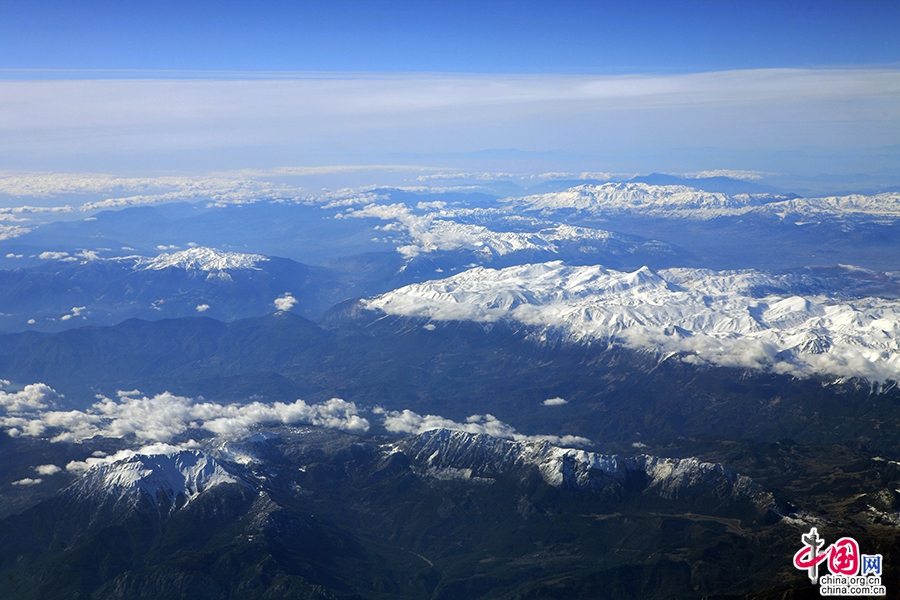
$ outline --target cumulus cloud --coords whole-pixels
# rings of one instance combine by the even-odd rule
[[[40,484],[43,480],[40,478],[31,479],[33,478],[25,478],[20,480],[12,482],[13,485],[24,486],[28,486]]]
[[[40,465],[34,468],[35,472],[41,475],[47,476],[56,474],[62,471],[62,469],[56,465],[50,464]]]
[[[56,252],[54,251],[46,251],[39,254],[39,258],[43,260],[59,260],[68,257],[70,253],[63,251]]]
[[[87,410],[41,410],[49,405],[48,397],[56,397],[54,391],[43,384],[33,384],[17,394],[11,395],[0,392],[0,406],[6,407],[8,416],[0,416],[0,425],[12,436],[50,437],[52,442],[75,442],[97,436],[113,438],[132,436],[141,442],[168,442],[194,428],[200,428],[222,435],[242,435],[256,425],[270,423],[290,424],[303,423],[351,431],[367,431],[369,422],[362,417],[354,403],[335,398],[321,404],[310,405],[301,400],[290,403],[275,402],[270,404],[259,402],[226,405],[210,402],[197,402],[193,399],[166,393],[148,397],[135,390],[119,392],[117,399],[102,397]]]
[[[290,293],[286,293],[274,300],[274,305],[278,311],[288,311],[298,302]]]
[[[438,415],[420,415],[408,409],[401,411],[380,411],[383,415],[383,423],[386,429],[391,432],[416,434],[435,429],[447,429],[463,431],[470,433],[483,433],[495,437],[520,441],[526,441],[545,440],[555,445],[566,446],[583,446],[591,444],[590,440],[581,436],[567,435],[560,436],[554,435],[526,435],[518,433],[513,426],[501,421],[491,414],[469,416],[464,423],[459,423]]]
[[[99,257],[98,251],[87,250],[85,249],[75,255],[77,257],[83,258],[84,260],[89,261],[97,260]]]
[[[82,311],[86,309],[85,305],[80,307],[73,307],[70,314],[62,315],[61,320],[65,321],[71,319],[71,318],[80,316]]]
[[[568,404],[568,401],[560,397],[555,397],[544,400],[542,404],[545,406],[558,406]]]
[[[30,232],[32,230],[26,227],[16,226],[0,225],[0,241],[17,238]]]
[[[45,384],[41,383],[36,383],[25,386],[22,390],[15,392],[0,391],[0,407],[11,413],[31,412],[46,408],[54,403],[60,396],[51,388]],[[4,387],[9,385],[8,381],[0,380]]]
[[[209,310],[210,306],[209,304],[204,303],[197,306],[196,307],[196,311],[201,313],[206,311]]]

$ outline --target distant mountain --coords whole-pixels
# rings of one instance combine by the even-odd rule
[[[328,269],[306,266],[288,259],[215,250],[210,248],[198,247],[151,257],[131,256],[103,260],[91,255],[53,260],[37,267],[0,271],[0,330],[19,331],[30,329],[41,331],[57,331],[77,325],[113,324],[129,318],[158,319],[202,314],[225,320],[262,315],[272,312],[279,297],[291,297],[285,305],[302,314],[316,316],[344,297],[345,288]]]
[[[801,376],[820,375],[869,378],[874,381],[900,380],[900,279],[891,275],[849,270],[842,277],[818,278],[810,274],[776,276],[756,271],[724,271],[669,269],[655,272],[645,267],[629,273],[596,266],[572,267],[559,262],[525,265],[498,270],[478,268],[444,279],[414,284],[362,302],[364,307],[393,315],[418,318],[429,322],[472,321],[489,326],[501,320],[531,328],[536,343],[555,338],[579,342],[610,342],[694,363],[774,371]],[[889,294],[887,298],[862,295],[867,290]]]
[[[604,217],[632,217],[707,220],[748,215],[759,215],[781,219],[827,219],[839,221],[896,222],[900,219],[900,193],[890,192],[869,196],[859,194],[839,197],[805,198],[767,193],[751,194],[747,193],[735,194],[705,191],[685,185],[654,185],[637,182],[582,185],[563,191],[539,194],[504,200],[517,208],[528,211],[540,211],[545,214],[555,211],[577,211]]]
[[[644,455],[624,457],[556,447],[546,442],[517,442],[495,438],[488,435],[436,429],[405,439],[396,445],[424,475],[442,480],[467,480],[485,482],[512,476],[524,481],[536,470],[545,483],[556,488],[591,491],[608,496],[623,496],[638,490],[644,497],[653,496],[669,500],[691,500],[696,503],[707,503],[710,507],[717,504],[744,503],[763,514],[773,510],[771,517],[777,521],[781,509],[773,496],[747,478],[732,473],[722,465],[705,463],[695,459],[667,459]]]
[[[774,188],[750,181],[723,176],[689,178],[657,173],[653,173],[648,175],[631,177],[627,182],[644,183],[657,186],[684,186],[708,192],[722,193],[731,195],[742,194],[773,194],[778,192]]]
[[[780,510],[788,510],[757,484],[716,464],[638,456],[630,458],[577,453],[545,444],[514,444],[486,436],[438,430],[389,443],[310,428],[281,428],[239,440],[206,442],[203,450],[142,454],[96,466],[60,494],[0,523],[0,593],[5,598],[54,598],[80,594],[95,598],[195,597],[216,599],[274,597],[309,598],[493,598],[501,594],[542,596],[565,581],[569,593],[592,594],[603,585],[652,566],[659,577],[643,588],[643,598],[662,598],[674,593],[694,597],[734,585],[723,560],[729,552],[747,555],[741,536],[751,534],[778,544]],[[756,571],[735,590],[757,592],[790,583],[770,569]],[[619,557],[602,540],[612,532],[630,539],[628,556]],[[710,548],[719,548],[702,573],[690,568]],[[652,558],[660,552],[671,556],[663,561]],[[634,518],[631,511],[657,516]]]
[[[0,464],[0,597],[17,599],[295,598],[364,599],[554,598],[796,600],[815,591],[789,561],[811,525],[830,540],[853,534],[864,551],[897,565],[900,551],[900,345],[900,194],[802,198],[734,185],[734,180],[674,180],[655,175],[644,182],[589,182],[517,191],[504,182],[492,187],[517,193],[504,199],[466,187],[439,193],[418,187],[339,190],[302,201],[156,205],[101,212],[66,222],[11,221],[0,242],[0,323]],[[889,590],[900,587],[895,571],[885,570]]]

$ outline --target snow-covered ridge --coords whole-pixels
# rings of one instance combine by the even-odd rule
[[[515,232],[493,231],[484,226],[443,220],[435,220],[427,231],[419,233],[411,245],[401,247],[397,249],[408,258],[424,253],[446,250],[469,249],[489,257],[493,255],[504,256],[517,252],[536,251],[555,253],[560,253],[560,244],[564,242],[578,243],[584,245],[615,240],[621,243],[628,243],[626,236],[603,230],[561,224],[534,232]]]
[[[172,452],[157,454],[137,454],[116,462],[96,466],[87,471],[83,478],[73,485],[70,493],[81,498],[89,498],[98,501],[135,506],[142,502],[148,502],[153,506],[159,506],[161,501],[165,501],[169,508],[183,506],[203,492],[223,483],[238,483],[238,479],[227,472],[219,462],[199,450],[180,450]]]
[[[659,216],[688,216],[702,214],[708,218],[740,213],[748,208],[779,200],[777,196],[744,194],[732,196],[721,193],[707,192],[684,186],[671,185],[661,186],[642,183],[607,183],[598,185],[586,184],[562,191],[508,199],[513,205],[532,210],[552,211],[563,209],[572,209],[600,214],[637,214]]]
[[[732,196],[721,193],[706,192],[683,186],[660,186],[641,183],[607,183],[599,185],[582,185],[563,191],[506,199],[507,203],[519,209],[552,212],[559,210],[575,210],[603,216],[629,215],[668,218],[708,219],[749,214],[763,214],[776,217],[839,218],[848,216],[895,220],[900,218],[900,193],[894,192],[878,194],[873,196],[855,195],[818,198],[790,198],[782,196],[741,194]]]
[[[257,269],[257,264],[270,259],[262,255],[220,251],[212,248],[204,247],[196,247],[172,253],[164,253],[152,258],[139,257],[135,266],[135,270],[160,270],[172,267],[190,271],[192,270],[209,272],[248,269]]]
[[[802,376],[817,374],[865,378],[875,381],[900,380],[900,300],[874,297],[836,297],[824,283],[817,289],[815,277],[776,276],[752,270],[719,272],[700,269],[669,269],[655,272],[645,267],[630,273],[595,266],[571,267],[557,261],[495,270],[478,267],[448,278],[410,285],[362,302],[365,308],[395,315],[441,321],[514,322],[533,327],[538,342],[556,334],[574,342],[602,341],[679,357],[686,362],[768,370]]]
[[[695,458],[677,459],[645,455],[631,456],[606,455],[582,450],[557,447],[545,441],[513,441],[500,439],[487,435],[440,429],[435,429],[403,440],[391,445],[407,454],[413,464],[427,475],[440,479],[472,479],[476,481],[489,481],[499,476],[523,473],[530,467],[536,467],[544,481],[551,486],[585,490],[600,490],[611,484],[620,483],[637,474],[643,475],[646,485],[644,489],[663,498],[682,498],[697,494],[712,494],[722,498],[750,497],[768,506],[773,499],[747,477],[735,474],[721,464],[704,462]]]
[[[469,250],[488,260],[496,256],[504,256],[519,252],[542,252],[556,254],[562,252],[565,246],[598,247],[619,252],[633,252],[640,247],[665,250],[666,244],[598,229],[560,224],[551,225],[534,219],[520,219],[527,228],[534,229],[544,226],[536,231],[498,231],[481,224],[461,222],[457,220],[477,215],[488,220],[504,217],[509,220],[509,215],[496,209],[450,209],[440,205],[435,212],[417,214],[406,205],[398,204],[387,205],[371,204],[359,209],[353,209],[341,214],[339,218],[377,218],[391,222],[377,229],[385,231],[403,231],[406,242],[396,248],[408,260],[420,255],[441,251]]]

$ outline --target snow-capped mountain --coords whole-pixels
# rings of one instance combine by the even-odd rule
[[[661,186],[642,183],[608,183],[599,185],[581,185],[564,191],[505,199],[509,205],[518,209],[548,213],[563,210],[573,210],[606,217],[623,216],[640,216],[660,218],[677,218],[707,220],[722,217],[734,217],[749,214],[813,219],[822,218],[841,219],[852,218],[876,221],[887,220],[892,222],[900,219],[900,193],[892,192],[868,196],[859,194],[818,198],[798,198],[766,194],[743,194],[731,195],[703,191],[684,186],[672,185]]]
[[[334,275],[325,269],[312,267],[283,258],[223,251],[205,247],[196,248],[149,257],[133,256],[102,258],[93,253],[84,253],[75,260],[69,256],[26,269],[0,270],[0,331],[17,331],[35,329],[41,331],[58,331],[76,326],[112,324],[130,318],[151,320],[201,315],[223,320],[268,314],[278,309],[275,300],[289,297],[288,303],[298,312],[311,315],[324,310],[344,297],[345,289],[334,281]]]
[[[269,260],[267,256],[221,251],[213,248],[201,247],[196,247],[171,253],[164,252],[154,258],[136,257],[134,270],[159,270],[171,268],[209,272],[225,271],[241,269],[258,269],[257,264]]]
[[[633,272],[620,272],[599,266],[571,267],[558,261],[496,270],[478,267],[446,279],[410,285],[362,302],[366,308],[390,314],[436,321],[473,321],[487,323],[505,320],[534,328],[537,341],[556,334],[575,342],[597,341],[619,343],[631,348],[678,355],[687,362],[746,368],[765,369],[802,376],[823,373],[844,377],[861,377],[879,381],[900,378],[900,300],[893,298],[836,295],[833,288],[811,276],[771,275],[753,270],[717,272],[699,269],[668,269],[655,272],[645,267]],[[883,276],[896,284],[896,274]]]
[[[485,255],[489,258],[493,255],[502,256],[525,251],[536,251],[559,253],[561,242],[577,242],[585,245],[598,242],[608,243],[615,241],[624,244],[628,236],[620,235],[607,231],[561,224],[535,232],[495,231],[483,226],[436,219],[426,231],[418,232],[412,244],[398,249],[404,256],[411,257],[419,254],[445,250],[468,249]]]
[[[200,442],[204,449],[135,456],[95,467],[64,491],[0,522],[0,567],[14,576],[0,582],[4,597],[25,598],[36,588],[44,598],[71,585],[71,572],[85,573],[79,584],[93,595],[135,597],[149,590],[154,597],[200,597],[205,587],[218,592],[214,597],[244,597],[248,589],[263,597],[336,598],[352,593],[361,598],[381,598],[385,571],[392,575],[391,598],[418,598],[439,584],[448,591],[440,597],[459,597],[458,581],[476,568],[512,589],[521,587],[514,581],[534,571],[536,561],[552,574],[551,580],[583,573],[586,564],[601,564],[603,570],[641,564],[658,553],[681,549],[698,534],[724,554],[746,542],[734,532],[768,537],[785,535],[778,522],[785,506],[762,487],[718,464],[698,460],[608,456],[559,448],[546,443],[522,443],[439,429],[391,443],[313,427],[279,427],[222,444],[211,438]],[[611,525],[628,543],[629,552],[623,560],[603,540]],[[697,559],[672,553],[685,573]],[[694,586],[693,580],[679,584],[679,590]],[[425,586],[418,573],[432,578]]]
[[[676,218],[711,218],[740,214],[754,207],[785,199],[781,196],[744,194],[732,196],[721,193],[708,192],[680,185],[659,186],[642,183],[607,183],[598,185],[580,185],[564,191],[505,199],[510,206],[521,209],[548,212],[563,210],[576,210],[604,216],[633,215]]]
[[[400,236],[393,240],[399,253],[408,261],[418,257],[428,256],[433,259],[438,255],[452,253],[468,253],[468,257],[454,267],[471,262],[484,264],[496,261],[503,263],[532,262],[557,258],[579,262],[605,260],[618,256],[641,255],[649,258],[670,257],[676,253],[672,245],[638,236],[618,233],[597,228],[550,222],[541,219],[515,217],[497,208],[487,209],[449,208],[439,203],[437,210],[421,214],[404,205],[371,205],[341,213],[342,218],[374,218],[389,221],[387,225],[375,227],[380,231],[400,232]]]
[[[721,464],[703,462],[695,458],[677,459],[645,455],[631,456],[605,455],[583,450],[558,447],[546,441],[511,441],[486,435],[441,429],[435,429],[397,442],[393,447],[406,453],[412,463],[426,475],[440,479],[457,479],[489,482],[498,477],[527,473],[531,469],[537,469],[545,483],[557,488],[600,491],[611,485],[621,486],[629,479],[640,478],[643,493],[657,495],[662,498],[675,499],[707,494],[718,498],[751,499],[764,510],[774,505],[773,497],[748,478],[733,473]]]
[[[718,499],[752,499],[761,510],[768,510],[774,503],[773,497],[748,478],[734,473],[721,464],[704,462],[694,458],[676,459],[645,455],[630,456],[608,455],[577,449],[560,447],[545,440],[516,441],[456,430],[438,428],[390,443],[377,452],[373,441],[364,443],[372,449],[358,454],[357,460],[375,458],[380,454],[389,460],[396,453],[403,453],[414,471],[426,478],[491,483],[502,478],[523,480],[536,471],[548,486],[595,493],[636,479],[643,494],[652,494],[662,499],[675,500],[710,493]],[[284,460],[276,449],[283,441],[281,436],[271,433],[257,433],[245,439],[222,441],[210,440],[206,450],[167,448],[162,451],[138,452],[124,458],[94,464],[82,477],[62,493],[69,500],[113,507],[118,510],[150,510],[168,513],[180,509],[208,490],[223,484],[251,485],[235,474],[244,469],[259,490],[269,490],[268,478],[274,465]],[[323,431],[316,436],[325,439],[339,439],[342,435]],[[306,452],[305,444],[301,435],[293,452]]]
[[[115,462],[95,466],[65,492],[68,496],[77,500],[90,500],[99,504],[110,505],[120,508],[149,506],[165,511],[181,508],[203,492],[225,483],[240,483],[239,479],[228,472],[220,462],[200,450],[172,450],[164,453],[143,454],[139,453]]]

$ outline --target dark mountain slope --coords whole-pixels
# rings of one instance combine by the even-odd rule
[[[45,382],[80,407],[93,402],[97,391],[113,396],[117,390],[137,389],[150,394],[164,391],[222,401],[245,401],[253,395],[273,400],[321,401],[338,396],[364,407],[379,405],[390,410],[410,409],[421,414],[436,414],[461,421],[470,415],[491,413],[525,433],[577,434],[601,443],[645,441],[654,438],[698,433],[771,442],[786,437],[817,443],[858,440],[885,451],[900,451],[894,431],[900,424],[900,390],[889,386],[877,394],[867,382],[800,379],[770,373],[692,366],[678,360],[601,344],[575,344],[550,340],[540,343],[528,338],[529,329],[498,324],[489,329],[473,323],[446,323],[431,329],[416,320],[379,316],[349,303],[322,322],[328,330],[289,312],[224,324],[205,317],[148,322],[131,320],[114,327],[80,328],[52,335],[30,333],[0,336],[0,377],[22,384]],[[569,400],[565,406],[546,407],[542,401],[556,396]]]

